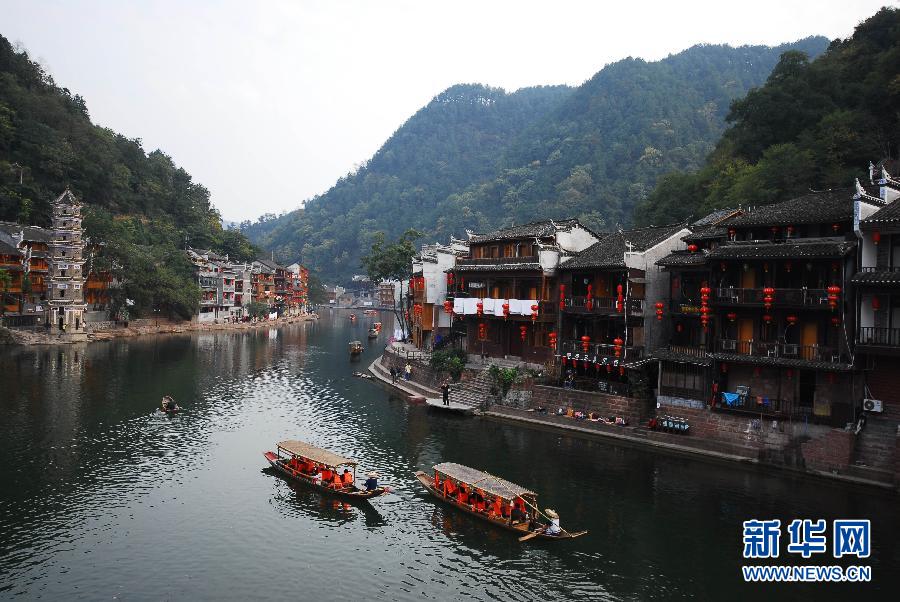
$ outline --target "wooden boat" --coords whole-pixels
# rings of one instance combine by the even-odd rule
[[[178,413],[181,409],[173,399],[169,396],[163,396],[161,403],[161,411],[167,414],[174,414]],[[171,407],[166,403],[170,401],[174,403],[174,407]]]
[[[365,500],[382,495],[388,490],[384,487],[380,487],[372,491],[363,490],[356,486],[356,470],[357,462],[329,451],[298,440],[288,440],[277,443],[276,452],[267,451],[263,454],[271,466],[280,474],[294,481],[305,484],[323,493],[334,496],[347,501]],[[316,482],[313,477],[299,469],[300,463],[311,463],[320,469],[336,472],[342,467],[352,468],[354,479],[352,484],[339,489],[321,482]]]
[[[369,309],[364,311],[364,315],[366,316],[373,317],[378,315],[378,311],[371,309]]]
[[[373,339],[378,337],[379,332],[377,329],[373,328],[368,331],[368,335],[367,335],[369,339]]]
[[[349,344],[349,352],[351,357],[360,355],[364,349],[361,341],[356,341],[351,341]]]
[[[558,535],[551,535],[544,532],[543,527],[537,527],[538,515],[537,494],[525,488],[485,472],[455,463],[443,463],[433,466],[434,476],[429,476],[423,471],[418,471],[414,474],[428,492],[446,503],[496,526],[519,534],[522,541],[534,538],[551,539],[570,539],[584,535],[588,531],[570,532],[564,530]],[[477,510],[467,503],[459,501],[456,496],[445,495],[445,483],[449,483],[458,488],[462,485],[469,492],[477,492],[485,501],[485,511]],[[511,511],[507,517],[493,513],[492,509],[494,501],[499,499],[502,506],[511,509],[518,503],[524,506],[527,517],[523,520],[513,520]],[[440,488],[435,484],[436,479],[440,481]]]
[[[349,313],[349,319],[353,322],[355,322],[357,320],[357,316],[355,314],[351,313],[350,315]]]
[[[373,327],[376,331],[380,332],[382,328],[382,323],[380,322],[375,322],[374,324],[373,322]]]

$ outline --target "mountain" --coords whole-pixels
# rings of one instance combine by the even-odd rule
[[[114,303],[122,303],[125,297],[135,300],[133,314],[156,307],[187,318],[198,304],[199,293],[191,266],[182,251],[185,244],[230,254],[233,258],[254,257],[254,249],[240,232],[223,230],[217,210],[211,205],[209,192],[160,150],[146,154],[139,139],[130,139],[92,123],[84,98],[56,85],[53,78],[23,52],[15,50],[6,38],[0,35],[0,219],[44,226],[49,224],[50,202],[68,186],[85,205],[84,229],[92,241],[104,243],[98,266],[111,270],[124,284],[113,291]]]
[[[329,277],[342,281],[360,270],[359,258],[369,249],[374,232],[382,231],[392,239],[410,227],[421,231],[430,240],[464,235],[466,229],[481,230],[548,217],[575,216],[599,230],[629,224],[634,206],[645,199],[661,176],[675,170],[698,170],[722,133],[730,103],[764,82],[784,51],[795,50],[815,57],[828,46],[826,38],[814,37],[778,47],[699,45],[654,63],[631,58],[608,65],[580,87],[532,87],[511,93],[478,85],[455,86],[440,94],[399,128],[365,166],[339,180],[328,192],[307,201],[302,208],[279,217],[269,215],[253,224],[243,223],[242,230],[253,242],[272,250],[285,261],[297,258]]]
[[[859,25],[850,38],[833,42],[815,61],[798,52],[785,53],[764,84],[733,104],[726,120],[730,125],[699,172],[667,174],[650,196],[635,209],[637,224],[665,223],[707,213],[719,208],[777,202],[816,188],[849,187],[871,159],[898,158],[900,144],[900,9],[885,8]]]

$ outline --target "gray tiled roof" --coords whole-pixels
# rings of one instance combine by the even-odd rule
[[[900,271],[895,271],[888,269],[874,271],[860,272],[853,276],[851,282],[860,285],[900,285]]]
[[[717,224],[727,217],[740,210],[741,209],[729,208],[717,210],[702,218],[692,223],[691,225],[700,227],[703,226],[709,226]]]
[[[766,258],[817,258],[842,257],[853,251],[858,243],[839,239],[814,238],[816,239],[799,239],[778,243],[768,241],[730,242],[721,245],[710,251],[708,257],[712,259],[743,259]]]
[[[17,235],[21,230],[23,234],[24,241],[43,242],[49,242],[50,238],[50,234],[48,230],[44,228],[36,226],[23,226],[14,222],[10,222],[0,221],[0,230],[10,235]]]
[[[493,241],[508,240],[522,238],[544,238],[554,236],[558,228],[565,230],[577,226],[584,227],[575,219],[566,219],[564,220],[543,220],[501,229],[493,232],[481,235],[474,235],[469,239],[469,243],[479,243]]]
[[[899,199],[882,208],[861,222],[864,226],[869,225],[874,226],[879,224],[894,223],[900,222],[900,199]]]
[[[851,220],[853,216],[853,197],[856,189],[844,188],[818,192],[812,192],[786,201],[745,210],[743,214],[729,219],[724,222],[729,226],[745,227],[750,226],[759,226],[788,225],[838,222]]]
[[[668,267],[683,266],[702,266],[706,264],[707,260],[707,251],[700,251],[692,253],[687,251],[676,251],[662,258],[656,262],[656,265]]]
[[[657,226],[612,233],[602,240],[581,252],[572,260],[560,266],[563,270],[610,267],[624,267],[624,253],[629,250],[636,252],[642,252],[658,244],[686,227],[684,223],[661,226]],[[625,243],[631,243],[631,248]]]
[[[705,227],[697,228],[690,233],[682,237],[682,240],[686,242],[692,242],[708,240],[725,239],[728,235],[728,229],[720,226],[707,226]]]
[[[21,256],[21,251],[16,247],[0,239],[0,254],[7,255],[17,255]]]
[[[853,365],[849,363],[844,363],[777,357],[757,356],[753,356],[741,354],[723,353],[712,353],[708,356],[715,360],[720,361],[751,364],[758,365],[766,365],[834,371],[852,371]]]

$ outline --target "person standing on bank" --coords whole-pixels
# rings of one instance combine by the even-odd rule
[[[411,379],[412,367],[409,363],[407,363],[404,368],[404,373],[406,381],[410,381]]]
[[[443,405],[449,406],[449,399],[450,387],[449,380],[445,380],[441,386]]]

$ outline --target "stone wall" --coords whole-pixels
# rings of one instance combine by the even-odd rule
[[[596,412],[605,417],[616,416],[624,417],[630,424],[635,425],[645,421],[649,410],[648,404],[638,399],[601,393],[541,385],[534,385],[530,408],[544,407],[551,411],[555,411],[559,408],[579,410],[587,412]]]
[[[805,469],[828,472],[846,470],[850,464],[852,454],[855,441],[855,436],[853,432],[844,430],[832,429],[823,436],[803,442],[800,445],[805,463]]]

